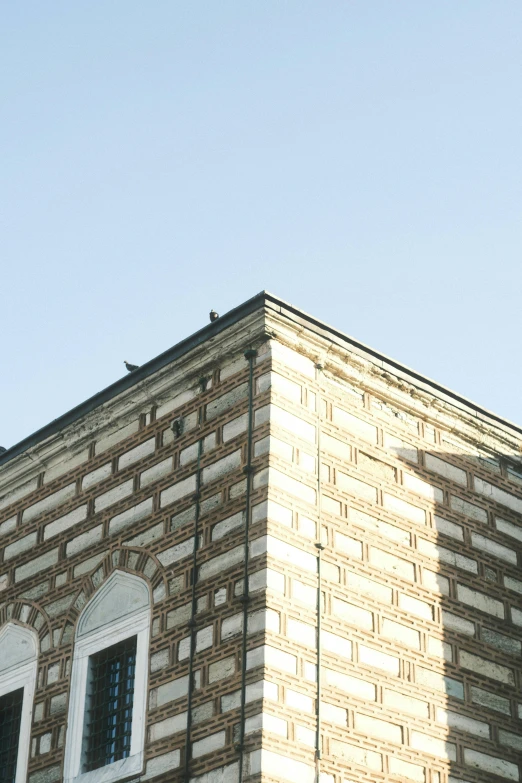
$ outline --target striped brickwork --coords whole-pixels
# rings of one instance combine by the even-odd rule
[[[516,469],[521,436],[398,371],[396,375],[371,356],[345,345],[324,328],[266,308],[104,408],[65,428],[59,436],[0,468],[0,628],[9,621],[37,630],[40,645],[28,774],[29,783],[62,782],[70,676],[76,627],[81,611],[116,569],[138,575],[149,585],[152,609],[144,765],[139,780],[235,783],[241,779],[329,783],[490,783],[521,779],[522,725],[521,667],[522,631],[522,474]],[[248,590],[244,583],[246,519],[248,526]],[[253,346],[258,355],[246,360],[243,353]]]
[[[519,780],[522,739],[521,655],[522,647],[522,478],[513,463],[486,447],[487,437],[478,427],[474,442],[455,419],[451,433],[408,406],[406,394],[400,404],[368,389],[369,383],[347,382],[295,352],[275,346],[273,361],[268,534],[271,567],[280,574],[280,589],[268,592],[267,605],[277,614],[280,631],[270,630],[268,642],[273,648],[266,678],[278,684],[278,697],[267,706],[267,741],[263,743],[263,769],[275,776],[286,764],[288,777],[316,777],[317,716],[320,720],[319,771],[328,781],[417,781],[421,783],[487,783],[498,780]],[[321,544],[321,666],[319,711],[317,672],[317,544]],[[318,462],[321,467],[320,487],[317,481]]]
[[[188,740],[188,774],[192,778],[229,763],[237,771],[239,718],[241,714],[241,682],[244,549],[249,378],[248,363],[241,353],[202,378],[197,374],[160,405],[155,405],[104,438],[93,439],[72,471],[65,463],[58,479],[44,471],[0,500],[0,529],[2,548],[0,627],[10,620],[37,630],[40,646],[28,779],[32,783],[49,783],[62,780],[71,664],[76,623],[82,609],[115,569],[136,573],[149,584],[153,603],[144,779],[178,780],[184,774]],[[267,452],[254,456],[250,507],[252,547],[247,649],[261,646],[265,622],[266,559],[255,540],[266,528]],[[262,666],[247,662],[245,717],[252,723],[252,715],[260,714],[264,686]],[[253,371],[253,412],[268,405],[270,393],[267,378],[268,353],[262,347]],[[199,544],[196,553],[196,606],[192,618],[192,594],[196,505],[198,509]],[[263,417],[255,427],[255,439],[266,440],[269,422]],[[187,735],[188,675],[192,665],[191,726]],[[194,623],[194,654],[190,662],[191,619]],[[251,742],[250,747],[260,747],[260,734]]]

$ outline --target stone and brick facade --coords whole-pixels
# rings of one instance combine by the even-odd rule
[[[14,629],[29,629],[37,641],[36,676],[27,747],[29,783],[55,783],[75,778],[66,771],[72,706],[71,679],[81,619],[104,590],[122,615],[126,601],[109,587],[130,576],[147,585],[150,610],[143,749],[132,781],[223,783],[266,780],[299,783],[488,783],[522,780],[522,430],[359,344],[264,292],[0,457],[0,674],[14,664],[6,650]]]

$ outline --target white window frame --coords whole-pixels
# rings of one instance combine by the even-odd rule
[[[150,605],[145,609],[131,613],[76,640],[71,676],[67,739],[64,766],[64,783],[109,783],[143,772],[147,696],[150,620]],[[137,638],[130,752],[128,757],[87,772],[82,771],[85,760],[84,728],[89,668],[89,658],[96,653],[134,636]],[[125,573],[125,577],[136,578]]]
[[[31,733],[33,705],[37,673],[37,656],[38,644],[36,634],[28,629],[9,622],[0,632],[0,641],[4,634],[25,636],[30,637],[34,645],[34,660],[22,662],[2,672],[0,666],[0,697],[8,694],[20,688],[24,689],[22,704],[20,728],[18,740],[17,765],[15,779],[15,783],[26,783]]]

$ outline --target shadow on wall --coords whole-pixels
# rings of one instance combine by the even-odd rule
[[[432,783],[444,780],[443,770],[449,771],[449,783],[487,783],[522,780],[522,473],[506,461],[486,460],[465,454],[430,451],[414,453],[403,449],[399,456],[403,462],[403,485],[409,492],[433,500],[433,512],[425,520],[413,519],[420,509],[409,511],[411,520],[424,524],[412,526],[417,554],[417,580],[428,600],[420,600],[419,593],[401,594],[398,613],[425,619],[426,666],[418,657],[413,678],[419,703],[411,702],[409,746],[425,754]],[[423,649],[422,635],[411,631],[411,648]],[[406,517],[408,508],[395,510]],[[433,592],[439,593],[433,606]]]

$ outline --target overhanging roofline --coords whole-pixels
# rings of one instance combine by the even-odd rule
[[[264,291],[265,300],[280,307],[282,312],[291,312],[299,322],[306,324],[309,329],[312,324],[317,332],[324,336],[328,334],[335,336],[339,342],[343,343],[360,355],[372,357],[383,369],[395,370],[400,375],[414,380],[431,391],[438,392],[437,396],[449,399],[455,403],[461,408],[493,424],[499,424],[504,428],[522,434],[522,426],[502,417],[483,407],[466,397],[457,393],[428,377],[417,372],[409,367],[362,343],[300,309],[269,293]]]
[[[235,323],[262,307],[264,303],[264,291],[238,306],[169,349],[107,387],[96,394],[11,447],[0,456],[0,467],[23,452],[48,438],[95,409],[150,376],[167,365],[180,358],[209,339],[219,334]]]
[[[209,339],[216,336],[245,317],[265,306],[286,315],[291,314],[297,320],[324,336],[331,335],[358,353],[372,358],[384,368],[390,368],[432,390],[487,421],[522,434],[522,427],[495,414],[423,375],[371,348],[266,291],[262,291],[242,304],[226,313],[214,322],[210,323],[190,336],[104,389],[11,447],[0,456],[0,467],[28,449],[45,440],[101,405],[150,376],[167,365],[180,358]]]

